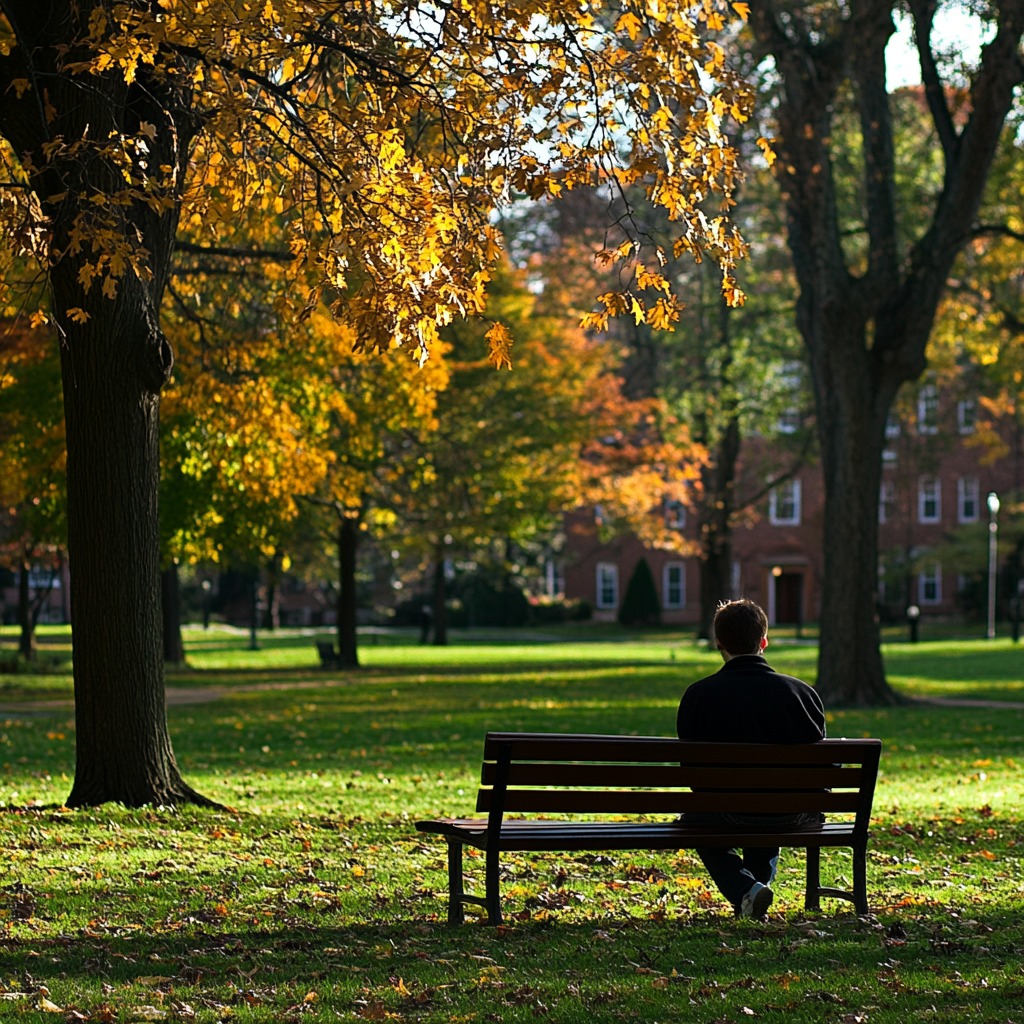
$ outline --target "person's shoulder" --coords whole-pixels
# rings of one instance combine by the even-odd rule
[[[704,691],[715,686],[720,679],[721,669],[719,671],[710,675],[701,678],[689,683],[683,693],[682,698],[684,700],[688,697],[692,698]]]

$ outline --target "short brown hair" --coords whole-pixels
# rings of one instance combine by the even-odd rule
[[[766,614],[758,604],[747,599],[740,599],[721,603],[716,611],[713,623],[714,636],[719,647],[731,656],[760,652],[762,639],[767,636],[768,626]]]

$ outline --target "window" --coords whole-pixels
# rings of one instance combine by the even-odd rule
[[[684,607],[686,598],[685,591],[685,565],[681,562],[668,562],[663,569],[663,604],[666,609],[680,609]]]
[[[938,388],[933,384],[925,384],[918,393],[918,433],[923,434],[936,434],[938,430]]]
[[[901,432],[900,422],[898,418],[891,410],[886,420],[885,431],[885,438],[893,438],[899,436]]]
[[[681,501],[675,500],[666,500],[664,503],[666,527],[670,529],[684,529],[686,524],[686,507]]]
[[[922,605],[934,605],[940,603],[942,599],[941,576],[941,565],[937,562],[933,562],[922,568],[918,578],[919,600]]]
[[[613,563],[599,563],[597,567],[597,607],[603,609],[616,608],[618,604],[618,566]]]
[[[960,434],[969,434],[974,432],[976,428],[977,404],[975,399],[966,399],[958,402],[957,409],[957,413],[958,429]]]
[[[957,484],[958,490],[958,520],[962,523],[970,523],[975,522],[979,519],[980,495],[979,479],[973,477],[958,478]]]
[[[883,480],[880,487],[879,500],[879,523],[883,524],[892,521],[895,510],[895,485],[893,480]]]
[[[919,481],[918,499],[919,521],[923,523],[939,523],[941,518],[941,500],[940,481],[934,477],[922,477]]]
[[[791,360],[783,363],[778,378],[780,390],[784,389],[789,392],[794,400],[798,403],[801,397],[801,386],[803,374],[802,364],[798,361]],[[778,433],[789,434],[795,433],[800,427],[802,423],[802,416],[799,404],[784,407],[781,411],[777,423]]]
[[[799,525],[801,518],[801,480],[793,480],[780,484],[771,490],[769,504],[769,521],[774,525]]]

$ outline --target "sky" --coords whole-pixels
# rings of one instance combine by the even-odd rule
[[[955,47],[963,50],[964,57],[972,63],[976,62],[980,51],[981,39],[979,23],[958,3],[944,5],[936,19],[933,40],[938,48]],[[909,17],[897,18],[897,31],[890,41],[887,51],[887,83],[890,90],[907,85],[919,84],[921,80],[920,66],[913,42]]]

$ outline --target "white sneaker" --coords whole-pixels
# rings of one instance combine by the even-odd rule
[[[773,890],[760,882],[756,882],[744,896],[741,902],[739,916],[756,920],[761,920],[765,918],[774,898]]]

